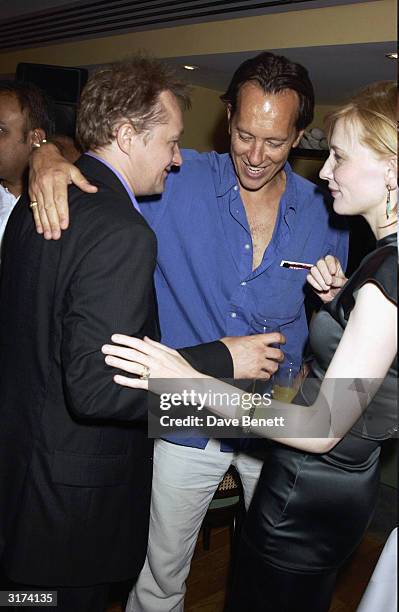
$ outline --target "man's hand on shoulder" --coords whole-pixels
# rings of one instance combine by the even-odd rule
[[[281,350],[269,345],[286,343],[283,335],[279,333],[269,333],[267,334],[257,334],[249,336],[227,337],[220,339],[230,351],[233,360],[234,368],[234,378],[239,379],[255,379],[268,380],[277,370],[280,364],[284,359],[284,355]]]
[[[67,229],[69,222],[67,191],[68,185],[73,183],[82,190],[88,193],[95,193],[97,188],[89,183],[81,173],[77,167],[67,161],[60,153],[57,147],[50,143],[43,145],[32,153],[30,161],[29,186],[29,194],[31,202],[38,203],[32,209],[37,232],[44,235],[44,239],[59,239],[61,235],[61,230]]]

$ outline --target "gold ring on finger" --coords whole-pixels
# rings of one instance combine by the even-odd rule
[[[30,202],[29,207],[32,209],[36,208],[38,205],[39,204],[35,201],[31,201],[33,202]]]
[[[140,379],[143,380],[148,380],[150,377],[150,368],[147,366],[143,366],[143,371],[141,375],[140,374]]]

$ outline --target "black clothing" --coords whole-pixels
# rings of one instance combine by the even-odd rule
[[[114,369],[106,365],[100,348],[115,332],[158,339],[156,304],[152,279],[156,257],[156,238],[144,219],[135,209],[125,189],[114,173],[102,163],[88,156],[84,156],[76,163],[91,183],[100,187],[96,194],[86,194],[72,186],[69,192],[71,219],[70,227],[59,241],[46,241],[36,233],[28,205],[21,200],[13,212],[6,231],[0,293],[0,560],[9,578],[18,583],[72,587],[82,587],[120,581],[138,576],[146,555],[151,484],[153,441],[147,438],[147,392],[123,388],[113,382]],[[214,374],[228,377],[232,375],[231,357],[224,345],[217,343],[220,362]],[[193,359],[197,368],[204,369],[198,357],[209,352],[206,346],[194,350]]]
[[[272,441],[243,529],[241,549],[231,609],[241,612],[295,612],[299,607],[309,612],[323,612],[328,610],[337,570],[358,545],[372,517],[378,493],[380,441],[393,433],[396,426],[396,390],[397,360],[395,359],[382,385],[362,417],[348,434],[328,453],[320,455],[302,452]],[[361,265],[332,302],[315,316],[310,329],[310,341],[315,357],[311,376],[304,383],[293,403],[309,405],[316,399],[321,382],[342,336],[359,289],[367,282],[375,283],[389,300],[396,304],[396,265],[397,261],[396,236],[390,236],[377,243],[377,249],[363,260]],[[372,427],[365,429],[363,424],[372,422]]]

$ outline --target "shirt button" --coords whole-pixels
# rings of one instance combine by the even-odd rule
[[[231,314],[231,318],[236,318],[237,317],[237,313],[236,312],[232,312]]]
[[[238,190],[238,186],[236,185],[233,187],[234,191],[237,191]]]
[[[246,244],[245,244],[244,248],[247,250],[249,250],[251,247],[249,243],[248,243]]]
[[[243,286],[246,286],[247,283],[244,281],[240,283],[242,287]]]

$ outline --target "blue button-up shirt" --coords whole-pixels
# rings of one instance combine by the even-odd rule
[[[288,360],[300,365],[308,333],[304,302],[307,270],[289,269],[279,266],[282,260],[311,263],[328,254],[336,255],[345,269],[347,258],[347,234],[340,220],[332,216],[328,197],[315,185],[292,172],[289,164],[285,164],[286,188],[281,200],[274,232],[258,268],[252,271],[253,249],[250,231],[235,172],[229,154],[203,153],[187,150],[182,152],[184,163],[178,171],[168,176],[164,194],[141,203],[141,211],[157,235],[158,243],[158,262],[155,277],[162,341],[175,348],[208,342],[227,336],[240,336],[259,332],[259,321],[266,320],[271,327],[278,325],[287,339],[283,349]],[[196,437],[184,441],[180,438],[173,439],[176,443],[203,448],[207,440]]]

